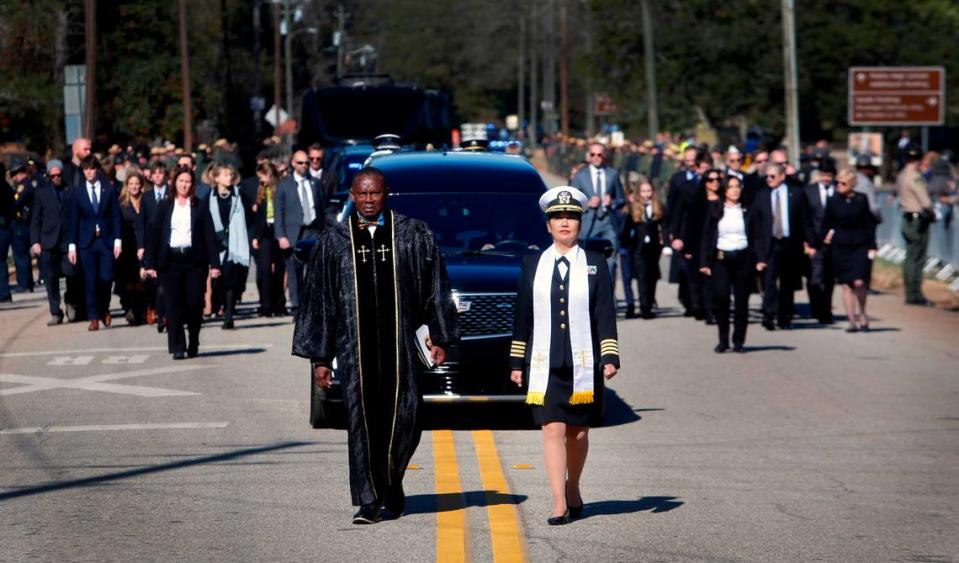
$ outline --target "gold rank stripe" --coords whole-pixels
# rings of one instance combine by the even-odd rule
[[[600,342],[601,345],[611,344],[619,346],[618,345],[618,341],[615,339],[605,339]]]
[[[518,341],[511,341],[511,346],[514,347],[518,347],[524,349],[526,348],[527,344],[526,342]]]

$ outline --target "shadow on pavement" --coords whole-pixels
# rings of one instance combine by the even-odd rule
[[[206,456],[159,465],[155,465],[79,479],[56,481],[31,486],[19,487],[14,490],[0,493],[0,501],[68,489],[92,486],[119,480],[194,466],[222,462],[282,450],[312,445],[313,442],[292,441],[254,448],[248,448],[220,454]]]
[[[585,503],[582,518],[604,515],[617,515],[648,511],[652,513],[661,513],[671,511],[684,505],[685,503],[672,496],[655,496],[653,497],[645,497],[635,500],[616,500]]]
[[[253,347],[249,348],[216,350],[208,351],[202,351],[198,353],[198,357],[212,357],[227,356],[251,354],[257,354],[266,352],[266,348],[260,347]]]
[[[278,321],[276,322],[267,322],[247,324],[237,324],[234,329],[235,330],[263,328],[282,326],[289,326],[293,324],[288,321]]]
[[[771,351],[792,351],[796,350],[796,346],[780,345],[752,346],[744,346],[746,353],[756,352]]]
[[[407,496],[405,514],[427,514],[451,511],[471,507],[484,507],[509,504],[517,505],[529,498],[525,495],[505,494],[493,491],[486,490],[482,491],[468,491],[461,493],[425,494]]]

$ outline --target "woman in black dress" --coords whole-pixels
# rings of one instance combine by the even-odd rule
[[[247,222],[244,205],[241,199],[239,190],[235,185],[237,178],[237,172],[230,164],[216,164],[210,174],[214,184],[214,188],[209,199],[209,212],[217,243],[222,276],[212,281],[211,290],[212,311],[219,311],[221,307],[224,311],[222,329],[233,329],[236,303],[244,288],[250,260],[250,240],[246,229]]]
[[[659,262],[665,238],[663,223],[664,210],[652,184],[648,180],[644,179],[639,182],[635,201],[630,202],[625,218],[623,234],[621,240],[622,247],[627,250],[627,256],[631,265],[632,277],[638,281],[640,314],[644,319],[651,319],[655,316],[652,309],[655,302],[656,286],[661,276]],[[627,319],[632,316],[628,308]]]
[[[195,193],[194,173],[191,167],[179,166],[173,171],[174,197],[160,201],[148,235],[144,258],[145,274],[157,278],[165,296],[168,331],[168,347],[175,360],[197,356],[207,273],[215,280],[220,274],[220,262],[208,209]],[[189,342],[184,331],[185,324],[189,333]]]
[[[138,325],[144,323],[146,310],[145,289],[140,274],[143,251],[138,251],[137,233],[141,219],[141,198],[145,184],[143,176],[137,170],[131,170],[127,174],[119,196],[121,219],[121,231],[122,251],[116,265],[116,279],[122,307],[125,312],[125,317],[129,325]]]
[[[827,200],[821,236],[822,243],[831,247],[830,257],[836,281],[843,285],[843,301],[849,323],[848,332],[868,331],[869,327],[866,304],[870,274],[877,247],[875,235],[876,221],[865,195],[854,191],[857,178],[855,172],[845,168],[837,176],[835,194]],[[859,306],[858,317],[855,310],[857,301]]]
[[[283,254],[276,241],[274,229],[274,203],[279,181],[279,175],[275,166],[269,162],[264,162],[257,165],[256,173],[259,183],[256,199],[252,208],[254,214],[251,230],[251,242],[256,261],[256,271],[260,300],[258,315],[266,317],[286,315],[284,285],[285,263]]]
[[[550,525],[566,524],[580,515],[584,506],[579,482],[587,457],[589,428],[601,421],[604,378],[611,379],[618,371],[619,359],[613,286],[605,260],[600,254],[583,250],[577,243],[586,196],[576,188],[561,186],[548,191],[540,198],[540,206],[547,216],[547,228],[555,243],[541,253],[526,256],[523,260],[516,303],[513,338],[510,356],[511,380],[522,388],[525,374],[528,385],[526,402],[532,405],[534,421],[542,427],[546,470],[554,501],[552,514],[547,521]]]

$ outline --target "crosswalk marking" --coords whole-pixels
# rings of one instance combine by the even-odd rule
[[[151,375],[179,373],[217,367],[213,365],[189,365],[191,366],[163,367],[97,375],[68,379],[39,376],[32,376],[8,373],[0,373],[0,382],[22,384],[18,387],[0,389],[0,396],[9,396],[56,389],[74,389],[132,395],[144,397],[155,397],[197,395],[198,393],[142,386],[108,383],[116,380]]]

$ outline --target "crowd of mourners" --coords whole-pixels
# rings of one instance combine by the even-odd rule
[[[800,163],[789,161],[788,152],[782,145],[767,148],[756,143],[712,147],[664,134],[640,143],[625,142],[611,149],[602,142],[558,135],[544,144],[550,168],[592,197],[593,221],[584,220],[583,237],[607,239],[614,249],[608,263],[614,280],[618,269],[624,291],[627,318],[653,319],[657,313],[656,290],[662,254],[670,255],[669,281],[678,285],[678,297],[685,315],[718,327],[719,341],[715,351],[744,351],[750,294],[761,293],[762,326],[769,330],[790,329],[797,312],[793,295],[805,285],[810,301],[809,317],[824,325],[833,324],[832,299],[835,285],[841,285],[848,332],[868,331],[867,297],[877,250],[876,227],[882,221],[881,202],[875,183],[879,174],[869,155],[860,156],[853,166],[839,168],[827,141],[804,147]],[[906,249],[903,271],[906,304],[931,306],[920,290],[931,222],[950,221],[956,200],[956,172],[948,154],[924,153],[906,135],[896,148],[895,193],[887,197],[897,197]]]
[[[8,275],[0,276],[0,303],[13,301],[11,293],[32,292],[39,283],[46,289],[51,326],[72,321],[86,321],[91,332],[112,326],[111,298],[117,295],[128,325],[154,325],[159,333],[167,332],[169,351],[176,360],[197,355],[203,317],[219,319],[223,329],[234,329],[236,307],[246,286],[251,262],[255,262],[256,284],[259,294],[258,316],[288,316],[298,305],[298,276],[302,266],[293,256],[295,242],[320,231],[328,219],[323,209],[333,187],[333,176],[322,171],[324,151],[318,144],[291,154],[274,141],[257,157],[254,176],[242,179],[237,147],[224,139],[191,153],[170,145],[122,148],[114,145],[104,154],[93,154],[90,140],[81,137],[72,144],[69,159],[12,159],[8,169],[0,162],[0,253],[5,260],[12,249],[16,283],[11,289]],[[39,280],[34,280],[33,260],[37,261]],[[65,278],[65,292],[61,297],[61,281]]]
[[[169,144],[112,147],[96,155],[88,139],[79,138],[65,160],[12,159],[7,170],[0,162],[0,256],[14,255],[16,285],[0,275],[0,303],[12,301],[11,293],[31,292],[42,283],[48,298],[51,325],[86,320],[90,331],[111,326],[110,300],[117,294],[128,325],[148,324],[168,333],[169,350],[177,359],[197,354],[202,317],[221,319],[223,329],[233,329],[236,306],[246,285],[251,261],[255,264],[260,316],[285,316],[297,308],[303,263],[293,259],[295,241],[313,236],[334,220],[326,205],[337,180],[323,169],[325,149],[317,144],[291,153],[274,137],[257,157],[254,176],[242,178],[237,146],[222,139],[191,153]],[[791,162],[784,147],[765,148],[755,143],[711,147],[663,134],[652,140],[609,148],[601,142],[558,136],[544,143],[549,166],[590,197],[581,236],[608,240],[614,249],[608,263],[612,277],[623,285],[627,318],[657,316],[656,290],[662,254],[670,255],[669,281],[676,284],[685,315],[719,326],[719,351],[744,349],[749,295],[762,293],[762,324],[767,330],[790,329],[795,316],[794,293],[805,285],[810,301],[810,317],[826,325],[834,322],[831,304],[834,285],[840,284],[849,332],[870,330],[866,306],[881,206],[874,181],[879,173],[867,156],[840,170],[826,141],[805,147],[800,164]],[[906,303],[929,305],[920,289],[930,222],[951,222],[956,196],[956,174],[949,155],[924,154],[906,136],[896,149],[896,188],[907,254],[903,267]],[[64,296],[60,294],[60,280],[67,282]],[[33,260],[40,274],[35,281]]]

